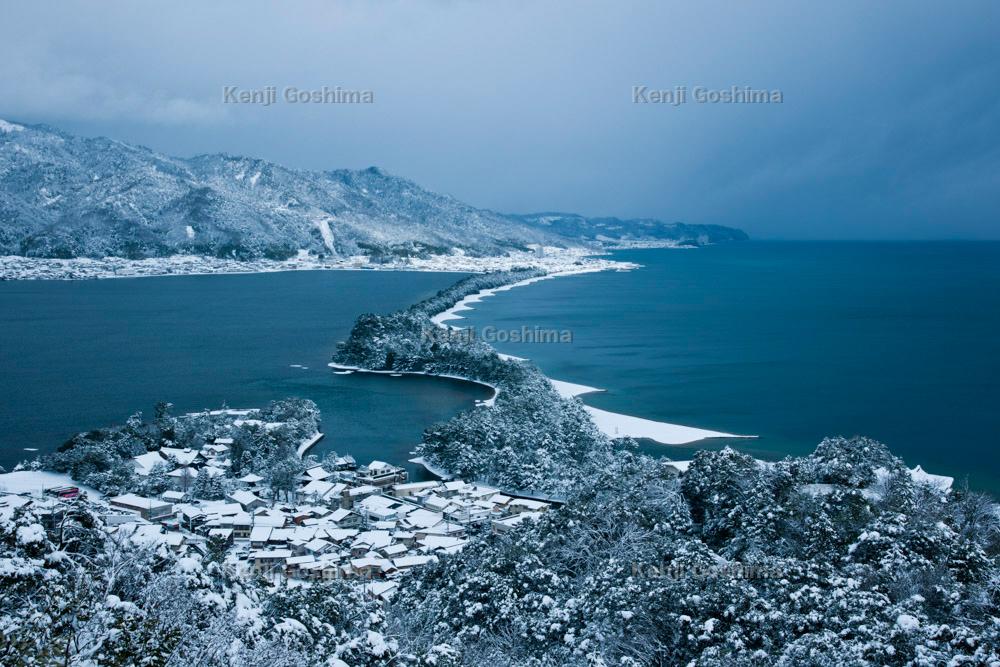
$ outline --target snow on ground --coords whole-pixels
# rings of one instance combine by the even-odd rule
[[[595,258],[589,249],[551,249],[542,258],[530,252],[512,252],[507,255],[492,257],[472,257],[458,253],[424,258],[400,258],[393,262],[372,263],[369,257],[363,255],[323,258],[301,252],[294,257],[283,261],[263,259],[244,261],[203,256],[187,255],[131,260],[117,257],[60,259],[26,257],[9,255],[0,257],[0,279],[15,280],[43,279],[66,280],[177,275],[192,275],[254,273],[303,270],[363,270],[457,272],[480,273],[531,266],[562,275],[573,273],[614,269],[621,270],[636,268],[635,264]]]
[[[911,477],[915,482],[928,484],[934,486],[943,491],[950,490],[954,482],[954,478],[947,476],[937,475],[925,472],[919,464],[916,467],[910,470]]]
[[[19,132],[24,130],[23,126],[19,125],[0,119],[0,132],[4,133],[8,133]]]
[[[306,453],[311,448],[320,440],[324,437],[324,433],[317,433],[312,436],[303,440],[297,449],[297,454],[299,458],[302,458]]]
[[[331,218],[329,216],[320,218],[315,222],[319,230],[325,246],[330,252],[334,252],[334,239],[330,224]]]
[[[611,438],[629,437],[650,439],[662,444],[673,445],[686,444],[709,438],[754,438],[758,436],[739,435],[655,421],[606,411],[588,406],[583,406],[600,430]]]
[[[19,494],[30,493],[41,493],[50,488],[61,486],[76,486],[93,498],[99,498],[102,494],[96,490],[82,485],[74,481],[69,475],[47,471],[40,471],[24,470],[0,474],[0,492]]]
[[[825,483],[818,483],[814,484],[806,484],[799,486],[799,491],[813,497],[819,497],[828,495],[842,488],[838,485]],[[869,500],[876,501],[882,499],[882,494],[874,489],[866,488],[860,490],[861,494]]]
[[[570,398],[588,393],[601,392],[605,390],[580,384],[551,379],[549,381],[562,398]]]

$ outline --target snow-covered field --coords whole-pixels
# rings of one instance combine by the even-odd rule
[[[74,481],[69,475],[41,470],[24,470],[0,474],[0,492],[17,494],[34,493],[41,493],[48,489],[61,486],[75,486],[86,492],[93,498],[99,498],[102,494],[96,490],[82,485]]]
[[[543,255],[530,252],[512,252],[504,256],[486,257],[472,257],[461,253],[433,256],[425,259],[405,258],[389,263],[372,262],[369,257],[361,255],[336,259],[322,259],[304,252],[293,258],[282,261],[264,259],[249,261],[190,255],[177,255],[168,257],[131,260],[117,257],[60,259],[34,258],[18,256],[0,256],[0,280],[70,280],[147,277],[151,276],[256,273],[307,270],[362,270],[456,272],[480,273],[529,266],[560,274],[575,272],[636,268],[633,264],[591,257],[594,251],[581,248],[546,248]]]

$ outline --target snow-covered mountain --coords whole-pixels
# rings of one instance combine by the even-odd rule
[[[615,217],[588,217],[571,213],[548,212],[512,216],[542,231],[555,234],[563,238],[595,243],[619,245],[638,244],[653,244],[671,242],[681,245],[698,245],[747,240],[747,234],[741,230],[717,225],[693,225],[681,223],[667,223],[660,220],[647,218],[633,219],[622,219]]]
[[[556,225],[533,216],[511,216],[473,207],[377,169],[316,172],[291,169],[259,159],[216,154],[184,159],[162,155],[146,148],[104,138],[81,138],[49,127],[0,121],[0,254],[45,257],[154,257],[182,253],[251,259],[265,257],[282,260],[303,249],[320,256],[419,256],[461,250],[473,255],[495,255],[536,243],[563,246],[582,245],[610,239],[615,230],[608,227],[598,235],[583,227]]]

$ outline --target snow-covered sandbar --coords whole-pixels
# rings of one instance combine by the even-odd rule
[[[757,436],[750,436],[733,434],[651,420],[607,411],[589,406],[583,406],[600,430],[611,438],[629,437],[649,439],[663,444],[674,445],[686,444],[709,438],[753,438]],[[560,395],[567,398],[603,391],[603,389],[557,380],[549,380]]]
[[[758,436],[734,434],[646,419],[584,406],[597,426],[603,433],[612,438],[629,437],[647,439],[666,445],[681,445],[712,438],[754,438]],[[579,267],[528,279],[497,288],[481,290],[462,299],[450,308],[431,317],[433,324],[441,327],[458,328],[451,322],[464,319],[459,313],[473,309],[472,305],[500,292],[535,283],[542,280],[598,271],[603,269],[592,267]],[[553,386],[562,397],[569,398],[605,390],[580,384],[550,379]],[[510,355],[499,354],[502,359],[520,361],[524,359]]]
[[[666,445],[681,445],[712,438],[754,438],[758,436],[733,434],[651,420],[607,411],[589,406],[583,406],[600,430],[611,438],[627,437],[648,439]]]
[[[435,315],[431,319],[435,325],[456,328],[452,325],[445,325],[446,322],[464,319],[457,313],[473,309],[471,304],[479,303],[485,298],[516,288],[555,278],[611,270],[631,270],[639,266],[630,263],[591,259],[585,264],[557,267],[556,270],[541,276],[537,276],[494,288],[484,289],[463,298],[453,306]]]

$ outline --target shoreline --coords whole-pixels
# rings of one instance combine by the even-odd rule
[[[722,438],[754,439],[759,436],[734,434],[646,419],[620,413],[615,413],[584,404],[584,408],[598,427],[609,437],[629,437],[647,439],[666,445],[682,445],[707,439]],[[603,392],[606,390],[585,385],[550,379],[550,382],[561,396],[568,398],[591,393]]]
[[[323,439],[325,434],[321,432],[317,432],[312,436],[301,442],[296,451],[298,458],[303,459],[307,451]]]
[[[476,257],[460,254],[438,255],[426,258],[407,258],[389,263],[372,262],[369,256],[358,255],[335,259],[322,259],[304,254],[285,260],[258,259],[240,260],[197,255],[176,255],[135,260],[116,257],[63,259],[0,255],[0,281],[33,280],[51,280],[70,281],[179,276],[234,275],[304,271],[383,271],[461,273],[484,273],[529,266],[555,273],[571,271],[577,266],[592,270],[605,270],[611,268],[635,268],[635,264],[595,258],[603,252],[599,249],[550,247],[544,249],[544,254],[521,251],[512,252],[507,255]]]
[[[458,313],[474,309],[469,304],[477,303],[490,296],[519,287],[526,286],[540,281],[562,277],[600,272],[606,270],[616,270],[623,271],[639,268],[639,265],[623,262],[606,268],[597,266],[587,266],[576,269],[568,269],[518,281],[510,284],[494,288],[487,288],[467,296],[460,300],[453,306],[431,317],[431,322],[440,327],[455,329],[463,328],[443,324],[448,321],[464,319]]]
[[[735,434],[653,420],[607,411],[584,404],[585,409],[600,431],[612,439],[626,437],[651,440],[662,445],[685,445],[709,439],[727,438],[738,439],[757,439],[757,435]],[[587,267],[576,270],[568,270],[527,279],[499,287],[484,289],[465,297],[449,308],[431,317],[431,321],[438,327],[456,330],[463,329],[450,323],[465,318],[457,313],[474,310],[471,304],[479,303],[484,299],[502,292],[548,279],[598,272],[605,269]],[[591,386],[547,378],[559,394],[565,398],[574,398],[585,394],[606,391]],[[517,361],[526,359],[497,352],[501,359]]]
[[[331,362],[326,365],[340,374],[358,373],[382,375],[387,375],[391,377],[408,376],[417,376],[452,379],[478,385],[490,389],[494,394],[489,398],[474,401],[476,406],[492,407],[500,391],[498,387],[485,382],[451,374],[437,374],[421,371],[375,370]]]
[[[408,459],[408,462],[423,467],[426,471],[442,480],[447,481],[452,480],[455,476],[444,469],[431,463],[421,456],[418,456]]]

